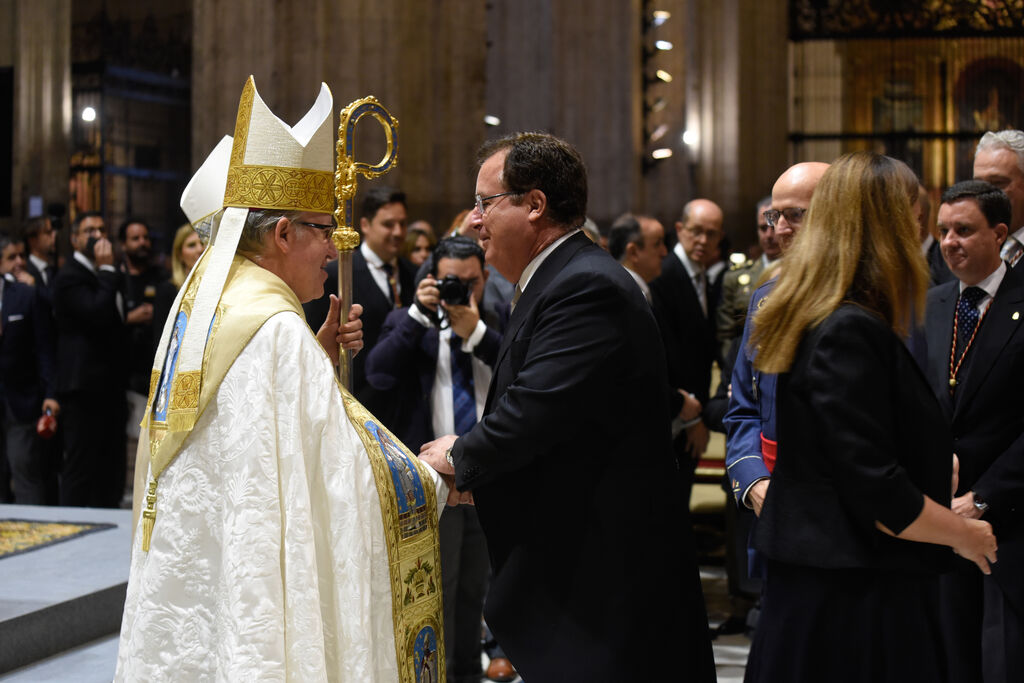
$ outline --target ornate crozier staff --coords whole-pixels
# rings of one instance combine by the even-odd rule
[[[341,304],[341,321],[347,320],[352,298],[352,277],[351,273],[352,253],[359,245],[360,237],[353,228],[352,205],[356,193],[358,174],[370,180],[381,176],[396,166],[398,161],[398,121],[371,95],[351,103],[341,111],[337,147],[336,193],[337,205],[334,214],[338,226],[332,237],[338,252],[338,294]],[[384,129],[386,140],[386,152],[381,161],[373,165],[355,161],[354,154],[353,133],[356,125],[365,115],[370,115],[379,122]],[[344,348],[339,348],[339,371],[342,384],[351,391],[351,358]]]

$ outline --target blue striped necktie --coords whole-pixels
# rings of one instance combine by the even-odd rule
[[[449,341],[451,356],[451,372],[454,427],[457,436],[461,436],[470,431],[476,422],[476,405],[470,355],[460,349],[462,341],[457,335],[452,334]]]

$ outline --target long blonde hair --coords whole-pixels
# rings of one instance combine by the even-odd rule
[[[878,314],[900,337],[908,334],[913,317],[922,318],[929,274],[920,252],[917,223],[912,208],[918,193],[918,179],[903,162],[871,152],[856,152],[839,157],[829,168],[816,186],[803,226],[784,257],[778,283],[754,318],[750,346],[758,351],[753,365],[763,372],[778,373],[789,371],[802,336],[847,301]]]
[[[196,232],[191,224],[187,223],[180,226],[176,231],[172,246],[171,257],[171,264],[172,268],[171,279],[174,285],[179,288],[183,285],[188,273],[181,255],[184,244],[190,235]]]

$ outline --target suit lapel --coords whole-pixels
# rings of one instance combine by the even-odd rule
[[[358,286],[361,294],[374,301],[359,301],[364,307],[371,306],[382,311],[387,311],[391,309],[391,303],[381,290],[370,271],[369,266],[361,252],[357,249],[353,254],[353,277],[355,281],[361,281]]]
[[[948,417],[952,416],[953,404],[949,391],[949,360],[951,352],[953,322],[959,284],[958,279],[936,287],[935,299],[928,308],[926,318],[926,335],[928,351],[928,380]]]
[[[581,232],[567,240],[548,256],[534,274],[511,314],[495,362],[488,393],[485,412],[489,412],[496,389],[496,384],[500,374],[499,370],[511,345],[528,317],[530,312],[543,292],[553,279],[568,263],[577,252],[585,246],[593,243]]]
[[[1000,358],[1003,349],[1012,338],[1019,328],[1024,307],[1024,271],[1008,269],[994,299],[985,315],[969,357],[966,359],[967,369],[962,386],[957,388],[956,405],[965,402],[977,392]]]

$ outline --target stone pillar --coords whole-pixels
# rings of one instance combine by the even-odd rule
[[[15,227],[21,224],[28,209],[28,197],[41,195],[45,202],[68,202],[68,172],[70,156],[71,108],[70,42],[71,36],[71,0],[14,0],[12,16],[13,35],[14,103],[12,222]]]
[[[691,42],[694,48],[687,107],[689,120],[698,130],[698,146],[695,156],[696,194],[712,199],[721,205],[725,214],[725,228],[738,249],[755,241],[754,205],[759,198],[770,192],[772,184],[791,162],[788,153],[788,93],[789,89],[787,3],[755,0],[691,0]]]

